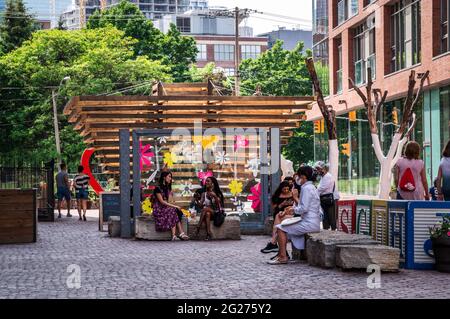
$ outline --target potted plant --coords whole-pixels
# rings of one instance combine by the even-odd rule
[[[443,272],[450,272],[450,216],[448,215],[443,217],[443,221],[434,226],[429,228],[432,245],[433,253],[435,260],[437,270]]]

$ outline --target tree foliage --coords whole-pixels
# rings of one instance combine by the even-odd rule
[[[151,82],[158,79],[171,82],[170,69],[159,62],[150,60],[144,56],[134,57],[134,46],[137,40],[125,36],[124,32],[111,27],[92,30],[65,31],[59,30],[46,30],[34,32],[31,40],[27,41],[19,48],[0,58],[0,100],[0,148],[4,154],[42,160],[56,157],[51,98],[52,89],[58,92],[58,110],[60,126],[61,146],[63,157],[73,168],[79,161],[80,155],[84,147],[82,139],[62,115],[64,104],[73,96],[105,93],[143,83],[128,94],[147,93],[151,88]],[[62,79],[68,75],[71,79],[59,87]]]
[[[306,67],[306,59],[312,55],[310,50],[303,51],[304,45],[301,41],[294,50],[290,51],[282,48],[283,41],[277,41],[271,49],[261,54],[258,58],[245,60],[241,63],[240,68],[242,91],[242,95],[249,95],[255,92],[257,86],[259,85],[263,94],[267,94],[277,96],[307,96],[312,95],[312,86],[308,71]],[[295,130],[294,135],[284,149],[283,154],[296,165],[314,160],[314,148],[313,125],[309,122],[301,123],[301,127]]]
[[[180,82],[189,80],[189,66],[196,61],[196,56],[198,51],[193,37],[184,36],[177,30],[176,26],[172,24],[167,34],[162,33],[161,31],[154,27],[152,21],[148,20],[136,5],[128,1],[122,0],[119,4],[101,12],[97,10],[90,18],[87,24],[87,28],[92,29],[104,27],[112,25],[118,29],[124,31],[126,36],[130,36],[137,40],[134,45],[134,52],[135,56],[146,56],[150,59],[155,60],[161,60],[163,64],[169,66],[173,77],[175,81]]]
[[[4,13],[4,17],[1,17],[0,30],[0,53],[7,53],[19,47],[26,40],[30,39],[32,33],[37,29],[37,25],[32,15],[28,14],[24,4],[22,0],[7,0],[6,7]]]

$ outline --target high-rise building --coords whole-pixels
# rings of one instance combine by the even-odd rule
[[[35,19],[42,25],[56,27],[59,16],[70,5],[72,0],[24,0],[24,3],[29,13],[34,15]]]
[[[450,25],[448,21],[450,14],[450,0],[313,0],[313,54],[318,69],[322,70],[323,77],[321,83],[326,92],[325,104],[332,106],[337,113],[337,126],[339,149],[347,149],[341,152],[339,162],[339,189],[345,193],[371,195],[377,194],[380,167],[373,150],[371,136],[362,101],[347,79],[352,79],[364,92],[368,77],[368,66],[372,71],[373,88],[389,91],[386,102],[380,109],[378,115],[381,146],[386,155],[390,146],[394,132],[398,129],[404,102],[407,95],[410,72],[414,70],[418,76],[430,70],[430,78],[425,82],[424,91],[416,107],[417,124],[410,137],[423,146],[422,156],[429,185],[437,175],[442,149],[450,137]],[[315,160],[326,160],[328,156],[326,133],[315,133]],[[308,120],[320,120],[322,116],[318,106],[314,105],[313,109],[307,112]]]
[[[149,19],[154,20],[161,19],[164,15],[171,14],[178,14],[183,13],[189,10],[196,10],[198,9],[203,10],[208,8],[208,0],[128,0],[137,5],[144,15]],[[84,12],[80,12],[79,0],[74,0],[71,7],[62,14],[62,19],[65,25],[69,29],[79,29],[81,25],[85,25],[91,14],[93,14],[96,10],[100,9],[100,0],[86,0],[85,5]],[[107,0],[106,5],[109,7],[117,5],[122,0]],[[79,20],[84,17],[84,22]]]

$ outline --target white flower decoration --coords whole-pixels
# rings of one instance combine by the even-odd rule
[[[254,177],[257,177],[258,171],[259,173],[259,169],[260,163],[261,163],[259,158],[254,158],[252,159],[247,161],[246,168],[252,171]]]
[[[193,191],[193,186],[191,182],[189,182],[181,185],[181,189],[182,189],[181,195],[184,197],[192,197],[193,194],[192,189]]]
[[[224,165],[228,163],[230,160],[229,155],[222,151],[220,151],[216,154],[215,159],[216,164]]]
[[[161,137],[157,137],[157,140],[159,144],[166,144],[167,142],[167,138],[169,137],[163,136],[159,136]]]

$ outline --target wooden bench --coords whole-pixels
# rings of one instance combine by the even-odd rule
[[[239,216],[231,215],[227,215],[223,224],[219,227],[215,227],[211,220],[211,225],[212,239],[219,240],[240,240],[241,236],[240,227],[240,220]],[[206,228],[203,223],[200,233],[197,237],[196,232],[199,220],[199,216],[196,217],[189,220],[188,231],[188,236],[193,240],[201,240],[206,238]]]

